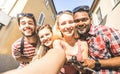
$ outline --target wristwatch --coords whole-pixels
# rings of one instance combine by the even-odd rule
[[[94,70],[99,71],[101,69],[101,65],[99,61],[100,60],[94,60],[96,61],[95,65]]]

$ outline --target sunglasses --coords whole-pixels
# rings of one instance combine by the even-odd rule
[[[69,12],[67,13],[72,13],[72,11],[68,10],[64,10],[59,12],[58,11],[57,15],[61,15],[61,14],[65,13]]]
[[[73,14],[79,11],[85,11],[89,12],[89,6],[84,6],[86,5],[82,6],[79,6],[73,9]]]
[[[19,13],[18,15],[17,13],[17,18],[26,17],[30,17],[31,18],[35,16],[31,13]]]

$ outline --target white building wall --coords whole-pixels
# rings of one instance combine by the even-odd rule
[[[106,25],[117,29],[120,30],[120,4],[118,5],[116,5],[118,6],[114,8],[113,11],[108,14]]]
[[[115,5],[113,0],[100,0],[98,4],[99,5],[96,5],[94,10],[92,14],[93,24],[98,25],[99,25],[97,15],[96,13],[99,8],[101,9],[102,18],[103,20],[106,16],[106,23],[102,25],[104,25],[115,28],[119,30],[120,28],[120,3],[119,1],[118,5]]]

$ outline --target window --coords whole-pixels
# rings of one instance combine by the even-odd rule
[[[2,11],[0,11],[0,24],[7,26],[10,22],[12,18],[13,17],[8,16],[7,14]]]
[[[114,0],[115,6],[120,0]]]
[[[54,21],[56,18],[54,14],[51,15],[51,16]]]
[[[102,18],[101,9],[99,8],[96,13],[97,15],[99,25],[102,21]]]
[[[1,0],[0,5],[0,10],[3,10],[6,2],[8,1],[6,0]]]
[[[47,8],[48,7],[49,1],[47,0],[45,0],[45,4]]]
[[[45,16],[43,12],[41,12],[39,17],[38,20],[38,24],[41,25],[42,25],[45,19]]]
[[[0,8],[3,12],[4,11],[7,15],[13,7],[16,1],[17,0],[0,0]]]
[[[15,17],[16,17],[17,13],[21,13],[23,10],[25,6],[28,1],[29,0],[17,0],[16,3],[9,14],[10,16]],[[10,0],[10,1],[11,1],[12,0]]]

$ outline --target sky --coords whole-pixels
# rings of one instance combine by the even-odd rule
[[[62,10],[73,10],[73,8],[74,8],[81,5],[86,5],[91,6],[94,0],[53,0],[55,5],[56,11],[58,12]]]

